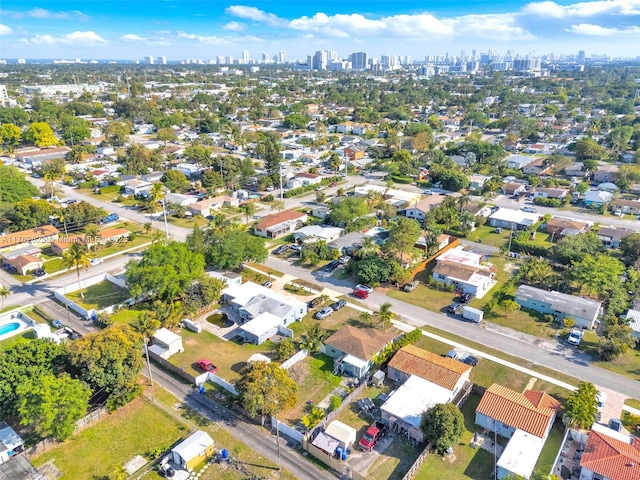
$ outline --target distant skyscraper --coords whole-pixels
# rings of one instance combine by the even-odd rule
[[[153,65],[154,63],[154,57],[150,56],[146,56],[145,58],[144,56],[144,61],[146,64]]]
[[[165,65],[167,64],[167,60],[166,56],[161,56],[157,57],[157,63],[161,65]]]
[[[24,59],[18,59],[17,62],[19,64],[26,64],[26,60]]]
[[[326,70],[328,65],[328,51],[317,51],[313,58],[313,70]]]
[[[287,62],[287,57],[286,52],[282,51],[278,53],[277,59],[277,63],[282,64],[288,63]]]
[[[266,63],[264,64],[270,63],[270,58],[268,53],[262,51],[261,56],[262,63]]]
[[[356,52],[351,54],[351,60],[353,69],[358,70],[363,70],[367,68],[367,52]]]
[[[9,102],[9,98],[7,90],[6,85],[0,85],[0,106],[5,107]]]
[[[245,50],[243,51],[242,52],[242,64],[248,64],[249,62],[249,52]]]
[[[584,64],[585,62],[586,54],[585,56],[585,51],[579,51],[578,54],[577,58],[577,62],[580,64]]]

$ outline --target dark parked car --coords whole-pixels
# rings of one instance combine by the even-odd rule
[[[315,308],[320,305],[320,297],[316,297],[308,302],[307,304],[308,308]]]
[[[462,360],[462,362],[473,367],[477,365],[479,360],[478,359],[477,357],[469,355]]]
[[[456,314],[460,314],[462,310],[463,306],[461,304],[457,303],[453,303],[447,307],[447,311],[450,313]]]
[[[289,250],[291,246],[287,245],[282,245],[274,249],[272,253],[278,255],[282,254]]]
[[[469,293],[464,293],[459,297],[459,301],[462,303],[467,303],[473,298],[473,294]]]
[[[272,286],[272,282],[270,281],[264,281],[266,282],[262,283],[262,286],[266,288],[271,288]]]
[[[33,269],[31,273],[35,276],[38,277],[44,276],[46,273],[44,269],[42,268]]]
[[[165,465],[167,466],[161,466],[158,471],[161,477],[170,478],[174,476],[175,472],[174,468],[169,465]]]
[[[339,300],[329,306],[333,309],[331,310],[337,311],[347,305],[345,300]]]
[[[341,264],[338,260],[334,260],[325,266],[325,271],[329,273],[330,273],[337,269]]]

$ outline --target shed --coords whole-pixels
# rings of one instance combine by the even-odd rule
[[[205,431],[198,430],[171,450],[172,462],[183,469],[190,470],[203,461],[209,456],[213,455],[215,445],[213,440]]]
[[[262,313],[252,320],[240,326],[239,328],[245,340],[254,344],[259,345],[265,342],[269,338],[277,333],[282,322],[280,318],[268,312]]]
[[[260,362],[270,363],[271,359],[263,354],[259,353],[254,353],[256,354],[251,355],[247,361],[247,363],[251,363]]]
[[[12,457],[23,450],[23,446],[24,442],[11,426],[4,422],[0,422],[0,463],[3,463],[7,461]]]
[[[175,353],[179,353],[184,351],[181,336],[165,328],[161,328],[154,333],[152,338],[153,344],[161,348],[163,352],[160,356],[165,359],[167,359]]]
[[[372,376],[372,380],[371,381],[373,385],[378,386],[379,386],[384,382],[385,378],[385,372],[381,370],[377,370]]]
[[[329,424],[325,430],[326,434],[334,438],[340,442],[339,446],[344,449],[349,448],[355,443],[356,439],[357,432],[354,428],[347,425],[337,420],[334,420]]]
[[[313,441],[312,444],[314,446],[332,456],[340,445],[340,441],[328,435],[324,432],[320,432]]]

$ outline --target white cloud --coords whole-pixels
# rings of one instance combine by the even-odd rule
[[[177,32],[177,37],[181,39],[195,40],[200,43],[210,44],[215,45],[231,45],[232,43],[227,39],[223,37],[213,36],[206,36],[191,34],[181,31]]]
[[[125,34],[120,37],[120,40],[127,41],[142,41],[145,40],[141,37],[135,34]]]
[[[0,24],[0,36],[6,35],[10,35],[13,31],[11,28],[3,24]]]
[[[30,43],[38,44],[55,45],[61,44],[64,45],[78,44],[87,45],[95,45],[108,43],[104,38],[92,31],[80,32],[82,31],[76,31],[60,37],[55,37],[51,35],[35,35],[30,39]]]
[[[524,6],[521,13],[554,18],[591,17],[601,15],[623,16],[640,15],[640,0],[598,0],[589,2],[579,2],[567,5],[560,5],[552,1],[534,2]]]
[[[604,27],[592,24],[577,24],[579,25],[574,25],[564,30],[568,32],[582,35],[593,36],[609,36],[632,35],[640,35],[640,27],[635,26],[624,28],[616,28]]]
[[[537,38],[524,28],[518,25],[516,14],[485,14],[483,15],[468,15],[459,17],[446,21],[453,27],[456,32],[470,32],[468,36],[493,39],[498,40],[531,40]]]
[[[255,7],[236,5],[226,7],[225,12],[228,14],[239,18],[251,20],[264,23],[273,26],[282,26],[286,24],[286,20],[279,17],[274,14],[268,13]]]
[[[56,12],[40,8],[35,8],[24,13],[25,16],[30,18],[45,19],[56,19],[79,20],[85,21],[91,18],[89,16],[80,11],[75,11],[63,12],[65,11]]]
[[[246,25],[238,22],[232,21],[231,21],[221,27],[225,30],[232,31],[243,31],[246,27]]]

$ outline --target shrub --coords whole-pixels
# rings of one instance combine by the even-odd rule
[[[117,185],[111,185],[109,186],[100,188],[100,193],[103,194],[120,192],[121,188],[121,186]]]
[[[413,178],[405,176],[397,175],[391,175],[391,179],[396,183],[401,184],[409,184],[413,183]]]
[[[330,398],[328,410],[331,412],[335,410],[341,406],[342,402],[342,398],[338,395],[332,395]]]

